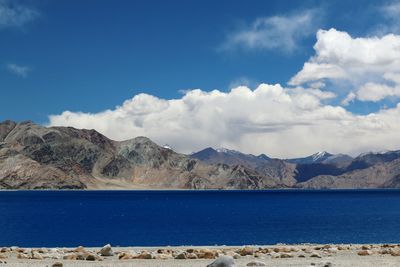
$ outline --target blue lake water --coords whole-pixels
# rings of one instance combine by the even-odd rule
[[[123,246],[199,245],[233,245],[256,244],[297,243],[400,243],[400,190],[363,190],[311,191],[289,190],[287,191],[0,191],[0,246],[79,246],[100,246],[107,243]]]

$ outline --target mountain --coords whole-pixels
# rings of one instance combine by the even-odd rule
[[[130,140],[119,142],[111,140],[94,130],[81,130],[70,127],[43,127],[30,122],[17,123],[10,121],[0,122],[0,188],[11,189],[112,189],[147,188],[178,188],[183,189],[214,188],[251,189],[274,188],[282,186],[278,183],[281,179],[273,179],[239,164],[232,166],[225,164],[207,164],[186,155],[177,153],[169,148],[159,146],[146,137],[138,137]]]
[[[147,137],[138,137],[124,141],[114,141],[94,130],[80,129],[69,127],[44,127],[29,121],[19,123],[11,121],[0,122],[0,188],[5,189],[209,189],[261,189],[284,188],[308,188],[312,189],[329,188],[400,188],[400,151],[390,151],[378,153],[364,153],[353,159],[345,155],[333,155],[324,151],[302,159],[286,160],[271,158],[264,154],[258,155],[245,154],[235,150],[207,148],[201,151],[188,155],[177,153],[167,145],[161,147]]]
[[[256,156],[251,154],[245,154],[238,151],[222,148],[214,149],[209,147],[189,155],[193,158],[201,160],[203,162],[211,164],[215,164],[217,163],[231,165],[242,165],[246,166],[250,168],[255,168],[260,165],[264,164],[271,159],[265,155]]]
[[[290,159],[286,160],[291,163],[300,164],[311,164],[318,163],[331,164],[337,166],[342,166],[348,164],[352,159],[353,158],[349,156],[344,154],[339,154],[335,155],[325,151],[321,151],[323,152],[318,152],[312,155],[302,158],[298,158]]]
[[[390,162],[399,158],[400,158],[400,151],[387,151],[383,152],[374,152],[364,153],[360,155],[350,162],[346,169],[349,171],[368,168],[378,163],[383,163]]]
[[[270,178],[276,182],[279,186],[284,188],[293,186],[296,182],[294,178],[295,174],[295,165],[279,159],[273,159],[263,154],[257,156],[250,154],[245,154],[238,151],[222,148],[214,149],[210,147],[192,154],[191,157],[200,160],[205,163],[212,164],[225,164],[231,166],[240,165],[256,171],[260,174]]]
[[[400,188],[400,158],[392,161],[383,163],[381,162],[364,169],[359,169],[344,173],[338,176],[324,175],[314,177],[306,182],[300,183],[296,186],[300,188],[321,189],[328,189],[335,188],[339,189],[346,188]]]

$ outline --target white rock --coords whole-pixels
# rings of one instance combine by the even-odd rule
[[[229,256],[221,256],[212,263],[206,266],[209,267],[236,267],[233,257]]]
[[[112,256],[114,255],[112,249],[111,245],[109,244],[105,245],[102,249],[101,247],[100,254],[102,256]]]

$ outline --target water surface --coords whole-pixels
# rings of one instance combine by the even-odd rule
[[[51,246],[100,246],[106,243],[123,246],[199,245],[233,245],[291,243],[400,243],[400,190],[351,190],[315,191],[287,190],[289,191],[0,191],[0,246],[9,246],[14,245],[32,247]]]

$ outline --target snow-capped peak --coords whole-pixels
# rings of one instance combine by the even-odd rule
[[[218,152],[221,153],[237,154],[241,154],[241,152],[234,150],[229,149],[221,147],[221,148],[214,149]]]
[[[312,157],[313,161],[317,161],[322,158],[331,156],[332,154],[329,153],[325,151],[321,151],[323,152],[318,152],[312,155]]]

